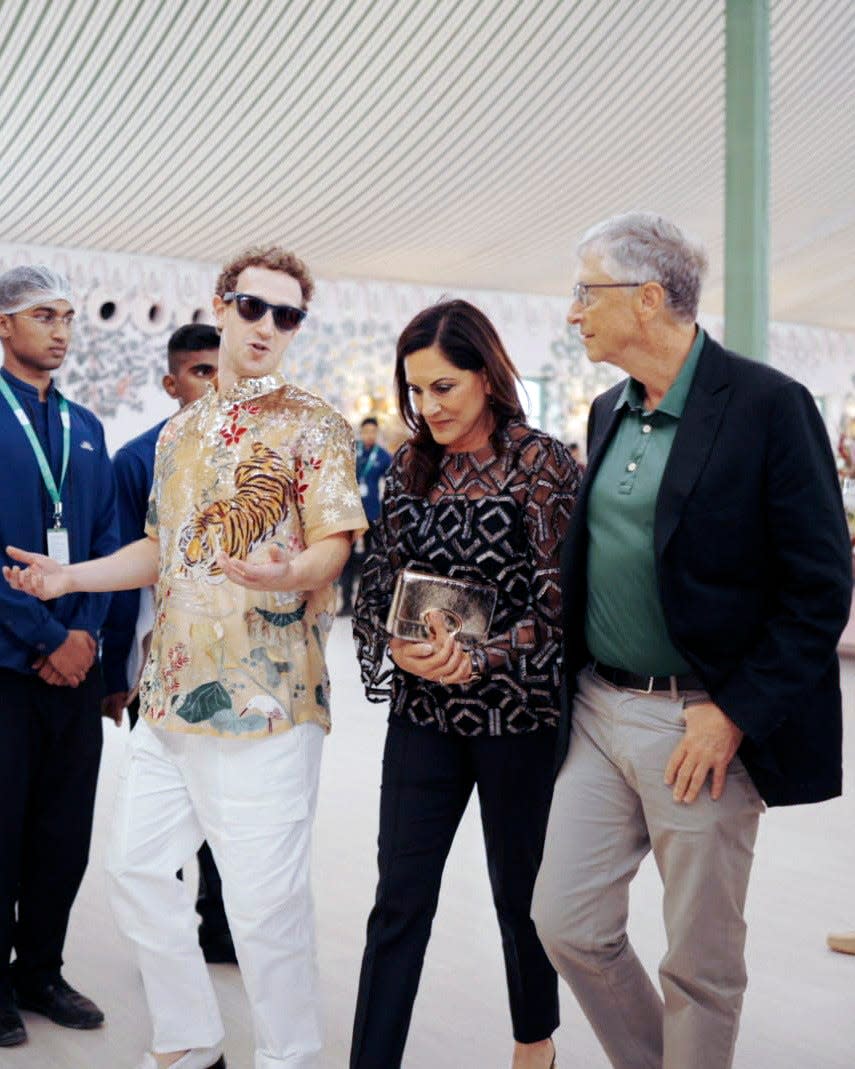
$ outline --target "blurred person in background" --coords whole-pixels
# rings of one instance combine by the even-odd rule
[[[578,442],[571,442],[569,446],[569,451],[574,460],[579,468],[580,472],[584,473],[585,465],[581,456],[581,450]]]
[[[373,523],[380,517],[381,503],[381,484],[391,463],[392,457],[378,442],[379,426],[376,417],[369,416],[362,420],[360,427],[360,437],[356,449],[356,472],[363,508],[369,523]],[[365,558],[370,549],[371,530],[356,542],[340,579],[342,599],[339,615],[348,616],[352,613],[354,585],[358,583]]]

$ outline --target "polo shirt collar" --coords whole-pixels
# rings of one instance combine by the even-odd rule
[[[695,338],[687,357],[676,378],[656,410],[677,419],[682,415],[706,335],[703,329],[698,326]],[[616,411],[625,405],[633,410],[644,410],[644,386],[633,378],[629,377],[614,407]]]

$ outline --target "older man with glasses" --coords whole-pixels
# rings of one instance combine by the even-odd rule
[[[670,222],[653,214],[633,213],[608,220],[586,232],[578,247],[579,265],[568,322],[578,328],[590,360],[614,363],[629,376],[593,402],[588,429],[588,469],[564,548],[562,564],[566,677],[560,764],[532,913],[552,964],[569,983],[615,1069],[727,1069],[732,1062],[746,977],[744,906],[759,818],[764,806],[819,802],[841,791],[841,700],[836,644],[848,617],[851,592],[850,547],[828,435],[809,391],[781,373],[722,348],[695,323],[706,255]],[[629,886],[644,856],[652,850],[663,881],[667,950],[660,966],[661,995],[635,956],[626,934]]]
[[[352,538],[366,527],[355,476],[353,434],[347,421],[320,399],[284,381],[279,366],[313,294],[313,280],[301,260],[279,248],[250,250],[225,266],[217,281],[214,309],[221,336],[217,387],[170,419],[159,437],[145,536],[101,562],[64,569],[45,557],[10,551],[30,568],[3,571],[12,585],[47,599],[69,590],[128,589],[157,582],[157,609],[149,657],[140,686],[141,707],[119,789],[108,861],[112,900],[120,925],[136,946],[154,1029],[153,1051],[145,1055],[140,1069],[224,1069],[223,1024],[196,934],[192,895],[174,875],[207,838],[221,876],[224,903],[256,1028],[255,1069],[308,1069],[317,1065],[321,1045],[309,860],[323,737],[331,725],[325,649],[335,607],[334,583],[350,552]]]

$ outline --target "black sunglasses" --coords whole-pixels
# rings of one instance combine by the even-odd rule
[[[227,303],[234,301],[239,315],[247,322],[256,322],[264,317],[268,310],[272,311],[274,325],[280,332],[286,332],[295,329],[303,320],[308,312],[304,310],[287,304],[279,305],[273,305],[256,296],[237,292],[228,292],[222,295],[222,300]]]

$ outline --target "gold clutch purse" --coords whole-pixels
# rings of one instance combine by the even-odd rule
[[[435,575],[407,565],[398,575],[386,624],[387,630],[392,636],[412,641],[428,640],[433,636],[426,616],[433,611],[443,615],[447,629],[466,647],[477,645],[487,639],[498,593],[494,587],[465,580]]]

